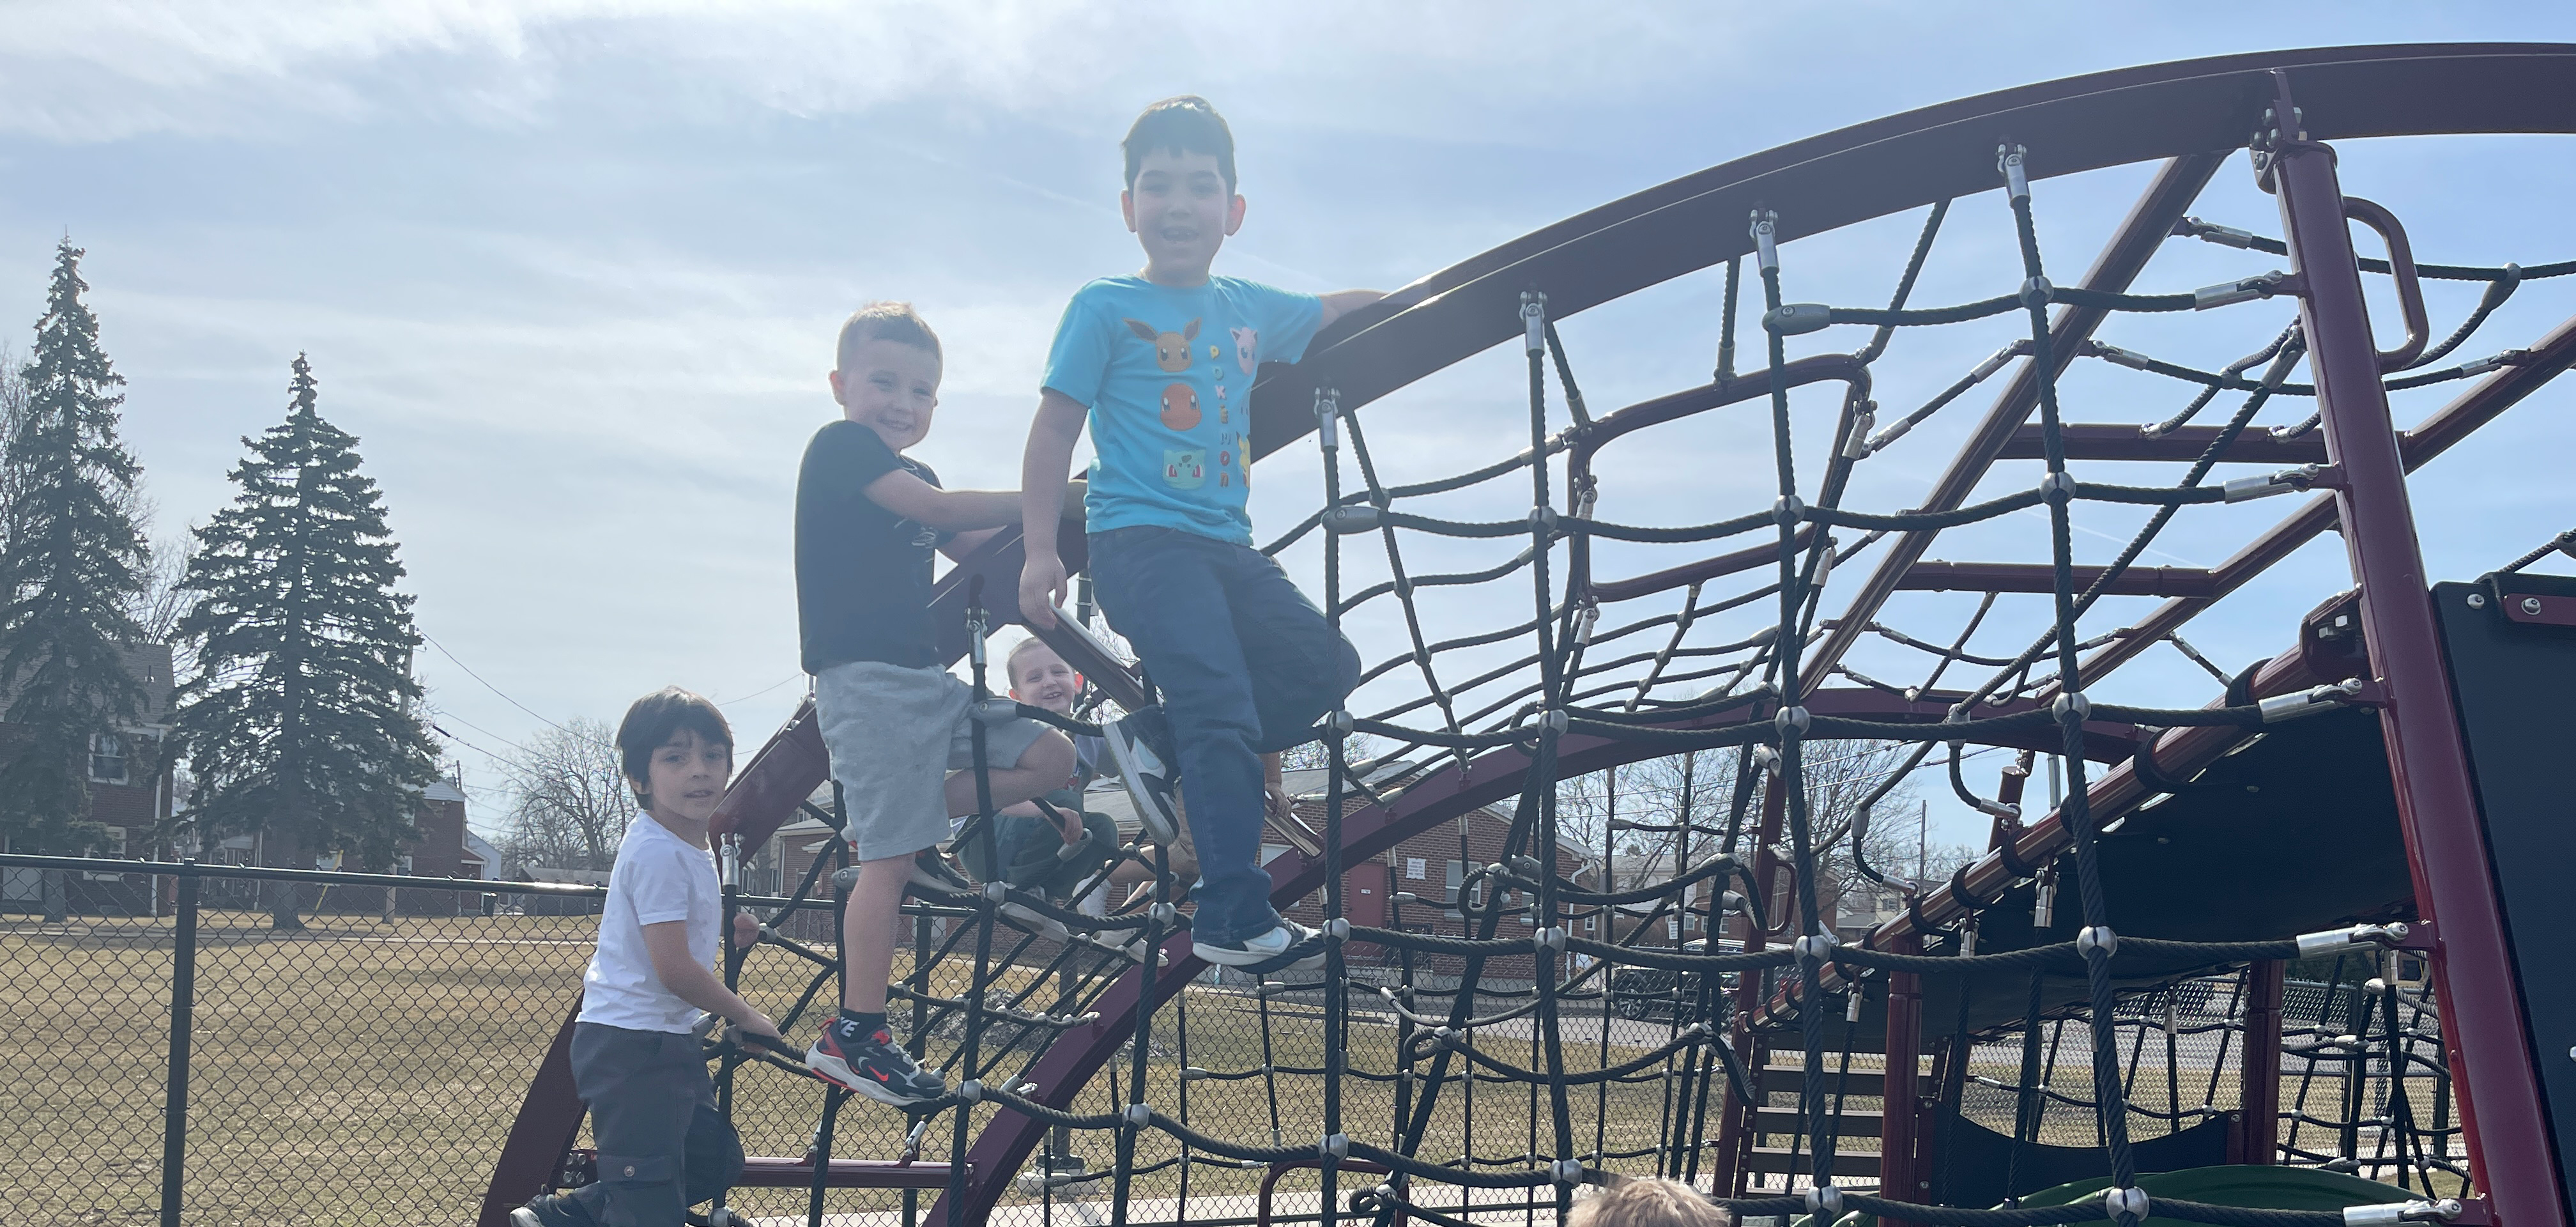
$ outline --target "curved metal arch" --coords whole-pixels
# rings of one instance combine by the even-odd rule
[[[1527,751],[1514,745],[1479,753],[1462,768],[1454,762],[1424,777],[1382,807],[1370,802],[1347,812],[1341,821],[1346,864],[1364,860],[1469,812],[1519,795],[1531,763]],[[1158,1009],[1207,966],[1193,956],[1186,932],[1164,943],[1169,965],[1158,972],[1150,997],[1143,997],[1142,976],[1130,969],[1092,1003],[1098,1022],[1065,1032],[1030,1071],[1031,1099],[1067,1111],[1088,1082],[1134,1032],[1137,1008]],[[968,1185],[965,1221],[978,1221],[990,1211],[1038,1144],[1047,1125],[1003,1108],[984,1127],[967,1157],[974,1174]],[[1939,724],[1963,695],[1943,691],[1912,700],[1872,688],[1815,691],[1804,704],[1813,715],[1926,724]],[[1645,741],[1569,735],[1559,741],[1559,775],[1586,774],[1669,754],[1670,747]],[[1291,849],[1270,861],[1273,901],[1283,907],[1323,887],[1325,864]],[[2132,757],[2140,730],[2127,724],[2097,721],[2086,724],[2088,759],[2123,763]],[[1756,704],[1697,719],[1652,727],[1671,730],[1709,730],[1769,722],[1769,706]],[[2048,752],[2062,746],[2057,728],[2049,725],[1985,743]],[[2032,710],[2038,705],[2021,699],[1990,711],[1997,716]],[[940,1223],[945,1196],[926,1221]]]
[[[1334,387],[1344,408],[1360,406],[1519,334],[1518,295],[1533,288],[1548,294],[1550,318],[1558,319],[1753,251],[1744,220],[1756,205],[1778,212],[1781,242],[2000,187],[1994,148],[2006,139],[2029,147],[2029,174],[2034,179],[2241,147],[2274,90],[2270,70],[2286,69],[2314,140],[2404,135],[2576,133],[2576,44],[2474,43],[2341,47],[2230,55],[2113,70],[2003,90],[1877,119],[1739,158],[1604,205],[1434,273],[1340,322],[1299,366],[1268,368],[1252,392],[1254,455],[1264,456],[1309,431],[1313,389]]]
[[[1751,251],[1741,221],[1756,204],[1779,211],[1784,241],[1991,188],[1993,146],[2006,139],[2029,146],[2035,179],[2241,146],[2271,88],[2269,70],[2287,70],[2316,140],[2397,135],[2576,133],[2576,45],[2485,43],[2325,48],[2214,57],[2122,69],[2003,90],[1870,121],[1740,158],[1588,211],[1430,275],[1338,323],[1298,367],[1268,366],[1253,389],[1252,452],[1261,459],[1311,431],[1313,391],[1333,387],[1346,407],[1367,403],[1516,335],[1519,292],[1543,289],[1558,319]],[[1436,775],[1397,798],[1393,815],[1370,808],[1344,818],[1345,850],[1362,857],[1425,827],[1517,792],[1516,750],[1498,750]],[[1065,1033],[1033,1070],[1042,1102],[1067,1105],[1132,1030],[1135,1008],[1159,1006],[1197,967],[1181,937],[1153,1002],[1139,1001],[1140,977],[1131,971],[1100,998],[1100,1023]],[[792,720],[730,789],[723,810],[745,835],[772,832],[824,776],[820,757],[801,744],[811,733]],[[534,1191],[580,1118],[566,1081],[539,1075],[500,1159],[483,1219]],[[1022,557],[1018,532],[1007,530],[941,580],[933,602],[949,659],[965,653],[964,609],[989,581],[1013,591]],[[1005,1111],[978,1134],[964,1214],[972,1222],[991,1210],[1039,1139],[1040,1123]],[[1653,756],[1652,747],[1569,737],[1559,761],[1578,774]],[[1807,697],[1810,710],[1901,719],[1903,699],[1875,691],[1821,691]],[[1322,869],[1299,858],[1274,865],[1274,898],[1295,899],[1320,884]],[[2124,757],[2128,738],[2108,728],[2096,740],[2119,743]],[[1080,536],[1064,542],[1077,568]]]

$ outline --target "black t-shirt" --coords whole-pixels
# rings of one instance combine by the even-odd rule
[[[933,552],[951,535],[900,517],[869,499],[863,491],[875,480],[899,468],[936,487],[939,479],[927,465],[892,451],[872,429],[844,419],[822,426],[809,444],[800,467],[795,514],[795,560],[803,667],[810,674],[846,661],[875,661],[913,668],[936,665],[936,633],[929,608],[933,584]]]

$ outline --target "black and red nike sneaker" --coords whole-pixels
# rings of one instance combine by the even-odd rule
[[[853,1092],[891,1106],[909,1107],[936,1100],[949,1091],[942,1077],[925,1070],[883,1029],[860,1033],[847,1019],[834,1019],[806,1053],[805,1064],[815,1075]]]

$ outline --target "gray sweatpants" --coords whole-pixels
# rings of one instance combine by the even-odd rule
[[[636,1030],[585,1022],[576,1025],[570,1053],[577,1093],[588,1106],[601,1179],[568,1194],[601,1227],[682,1227],[686,1207],[712,1199],[740,1176],[744,1158],[736,1131],[716,1110],[714,1091],[696,1037],[689,1034]]]

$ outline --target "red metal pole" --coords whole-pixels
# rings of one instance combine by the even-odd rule
[[[2496,1219],[2513,1227],[2563,1227],[2567,1222],[2504,927],[2417,539],[2332,149],[2301,138],[2286,73],[2275,72],[2278,129],[2271,169],[2294,269],[2305,282],[2302,312],[2329,454],[2342,471],[2336,501],[2352,572],[2359,584],[2364,637],[2373,672],[2387,696],[2381,720],[2419,913],[2435,923],[2439,942],[2430,962],[2444,1012],[2443,1040],[2455,1078],[2473,1180],[2492,1198]]]
[[[1895,1200],[1926,1202],[1929,1182],[1917,1162],[1917,1084],[1920,1047],[1921,993],[1918,973],[1890,972],[1888,978],[1885,1029],[1886,1066],[1881,1107],[1881,1195]],[[1910,933],[1890,945],[1892,953],[1911,955],[1920,953],[1921,937]],[[1905,1220],[1889,1220],[1882,1227],[1916,1227]]]
[[[1742,972],[1734,994],[1731,1041],[1740,1065],[1746,1069],[1754,1089],[1754,1102],[1742,1102],[1728,1081],[1720,1103],[1719,1139],[1711,1163],[1711,1190],[1718,1196],[1736,1196],[1744,1190],[1741,1160],[1746,1155],[1757,1112],[1768,1096],[1763,1089],[1763,1070],[1755,1062],[1758,1046],[1751,1026],[1763,1001],[1763,978],[1760,972]],[[1761,814],[1755,829],[1753,862],[1756,896],[1748,900],[1743,914],[1746,927],[1744,950],[1751,953],[1766,948],[1765,929],[1782,864],[1773,851],[1785,812],[1785,791],[1773,780],[1765,783]]]
[[[2241,1065],[2239,1118],[2235,1162],[2267,1166],[2278,1161],[2281,1046],[2285,963],[2279,960],[2264,960],[2251,964],[2246,998],[2244,1044]]]

